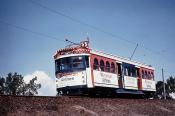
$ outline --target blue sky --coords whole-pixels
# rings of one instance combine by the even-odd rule
[[[115,35],[115,37],[105,33],[96,30],[86,25],[81,24],[59,15],[30,2],[30,0],[0,0],[0,52],[1,56],[0,61],[0,75],[5,75],[10,72],[17,72],[24,75],[32,74],[36,71],[43,71],[53,79],[55,78],[54,71],[54,62],[53,55],[57,49],[62,48],[67,45],[64,41],[65,37],[74,42],[78,42],[85,39],[88,32],[92,48],[116,55],[127,57],[130,57],[137,43],[139,44],[134,56],[133,60],[139,61],[147,64],[151,64],[156,69],[156,80],[161,80],[161,68],[165,68],[165,74],[166,78],[171,75],[175,75],[174,69],[175,65],[174,61],[175,55],[174,45],[175,43],[175,1],[173,0],[99,0],[37,0],[37,2],[43,5],[88,24]],[[56,38],[59,40],[52,39],[48,37],[39,35],[2,23],[5,22],[22,27],[26,28],[33,31],[43,33]],[[131,43],[124,40],[133,41]]]

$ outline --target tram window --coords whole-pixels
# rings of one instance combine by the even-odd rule
[[[128,76],[128,68],[126,67],[124,67],[124,75],[127,76]]]
[[[106,71],[109,72],[110,72],[110,64],[107,60],[106,65]]]
[[[71,69],[71,58],[67,57],[68,58],[64,58],[56,60],[56,71],[60,72],[65,71],[70,71]]]
[[[145,78],[148,78],[148,75],[146,70],[145,73]]]
[[[59,71],[60,67],[59,68],[60,64],[60,61],[56,60],[58,61],[55,61],[55,68],[56,72]]]
[[[133,77],[136,77],[136,72],[134,67],[132,68],[131,69],[131,74],[129,74]]]
[[[111,72],[114,73],[115,73],[115,66],[113,62],[111,64]]]
[[[152,71],[151,74],[151,79],[154,80],[154,75]]]
[[[89,66],[89,56],[85,56],[85,61],[87,69]]]
[[[136,69],[135,72],[135,76],[138,77],[139,76],[138,69]]]
[[[70,62],[70,58],[64,58],[66,59],[61,59],[60,69],[63,70],[70,70],[71,66],[70,65],[71,60]]]
[[[103,71],[104,71],[104,61],[102,59],[100,62],[100,70]]]
[[[55,65],[56,73],[65,72],[70,72],[80,70],[84,70],[86,68],[85,65],[85,63],[88,68],[89,66],[89,57],[87,56],[71,56],[73,57],[69,57],[61,58],[55,61]],[[86,60],[86,64],[85,62]]]
[[[148,78],[151,79],[151,75],[149,71],[148,74]]]
[[[137,72],[136,68],[133,68],[133,76],[136,77],[137,77]]]
[[[142,69],[142,77],[144,80],[144,71]]]
[[[81,69],[79,68],[84,68],[83,59],[83,57],[81,56],[77,56],[79,57],[72,57],[72,68],[76,68]]]
[[[93,66],[94,70],[98,70],[98,67],[99,65],[98,61],[95,57],[94,61],[94,65]]]
[[[128,68],[128,76],[132,76],[131,69],[132,68]]]
[[[122,74],[121,64],[117,63],[116,62],[117,69],[116,67],[118,75],[120,78]]]

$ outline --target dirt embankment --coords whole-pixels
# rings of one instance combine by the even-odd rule
[[[4,96],[0,96],[0,115],[17,116],[38,116],[42,115],[47,116],[47,115],[52,116],[175,116],[175,101],[171,100],[150,100],[138,99],[134,99],[104,98],[100,98],[78,97],[26,97]]]

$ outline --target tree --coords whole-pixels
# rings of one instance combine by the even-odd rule
[[[156,94],[158,98],[161,98],[163,95],[163,82],[162,81],[158,81],[156,84]]]
[[[37,84],[35,81],[37,80],[37,77],[36,77],[32,79],[31,79],[29,83],[25,83],[22,75],[20,75],[16,73],[12,74],[13,73],[9,73],[6,78],[1,77],[0,80],[0,94],[9,95],[34,95],[38,94],[37,90],[41,88],[41,84]]]
[[[174,93],[175,91],[175,77],[173,78],[172,76],[170,77],[166,80],[168,86],[167,91],[170,93]]]
[[[24,82],[23,77],[22,75],[18,75],[17,73],[14,73],[14,75],[11,73],[10,72],[6,78],[5,86],[6,90],[6,94],[9,95],[17,95],[18,92],[20,88],[21,84],[25,83]]]
[[[158,81],[156,84],[156,93],[157,97],[163,99],[163,90],[164,92],[163,87],[163,81]],[[165,82],[165,90],[167,90],[167,84]],[[166,93],[166,97],[168,97],[169,93],[168,95],[168,91],[166,91],[165,95]]]
[[[171,93],[175,93],[175,78],[173,78],[172,76],[168,78],[165,83],[165,89],[166,93],[164,94],[166,94],[166,98],[169,98],[167,99],[171,98],[170,95]],[[156,84],[156,93],[157,97],[162,99],[163,97],[163,82],[162,81],[158,81]]]
[[[27,85],[26,83],[26,90],[27,90],[25,94],[28,95],[34,95],[39,93],[37,91],[40,87],[41,89],[41,84],[36,84],[35,82],[37,79],[37,77],[36,77],[31,80],[30,81]]]
[[[5,90],[5,79],[2,77],[0,77],[0,94],[4,94]]]

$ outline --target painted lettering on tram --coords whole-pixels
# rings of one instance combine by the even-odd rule
[[[106,78],[112,78],[112,75],[101,72],[100,71],[100,76]]]
[[[152,82],[148,80],[145,80],[145,83],[147,88],[151,88]]]
[[[74,80],[74,77],[71,77],[67,78],[61,78],[61,81],[70,81]]]
[[[57,74],[57,78],[65,77],[70,76],[76,76],[78,74],[76,72],[72,72],[70,73],[59,73]]]
[[[104,78],[102,78],[102,82],[105,83],[106,83],[110,84],[111,82],[111,80]]]

